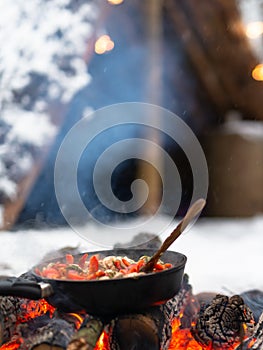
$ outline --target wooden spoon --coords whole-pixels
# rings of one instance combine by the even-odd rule
[[[195,202],[193,204],[188,210],[185,216],[184,217],[173,231],[165,240],[159,249],[151,258],[142,268],[140,271],[145,272],[151,272],[160,257],[181,234],[196,215],[200,213],[204,207],[206,203],[206,202],[203,198],[199,199]]]

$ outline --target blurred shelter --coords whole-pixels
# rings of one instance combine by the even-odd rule
[[[52,71],[47,65],[47,74],[29,73],[34,83],[30,90],[26,84],[23,88],[13,88],[13,104],[35,113],[35,104],[27,103],[27,96],[40,95],[46,104],[45,110],[57,132],[40,167],[29,183],[18,208],[9,223],[36,225],[40,224],[56,225],[66,223],[57,204],[54,188],[54,164],[59,147],[66,134],[76,122],[91,111],[112,104],[132,101],[154,103],[169,109],[185,121],[202,141],[204,134],[208,135],[204,146],[211,172],[208,208],[209,215],[253,215],[263,210],[260,205],[246,209],[232,211],[223,203],[230,202],[232,209],[241,187],[229,191],[225,185],[230,186],[238,175],[233,165],[230,179],[219,173],[216,166],[220,160],[223,169],[239,160],[242,145],[230,140],[226,149],[220,146],[225,144],[225,136],[214,132],[223,125],[229,111],[238,111],[242,120],[257,121],[258,125],[262,124],[263,82],[253,76],[254,68],[263,62],[258,45],[254,46],[246,32],[247,18],[243,16],[250,11],[257,14],[259,21],[263,21],[262,6],[258,6],[260,1],[204,0],[196,4],[195,0],[160,0],[157,7],[156,0],[126,0],[117,2],[102,0],[100,1],[66,1],[60,10],[68,15],[79,14],[69,26],[63,22],[54,32],[57,39],[63,40],[74,29],[78,44],[81,49],[71,48],[73,54],[63,53],[58,57],[54,54],[54,63],[59,65],[68,79],[65,85],[71,87],[73,77],[79,77],[81,84],[71,91],[70,98],[64,103],[57,85],[51,84]],[[93,207],[99,217],[111,220],[115,214],[100,205],[91,183],[93,166],[100,154],[111,144],[119,140],[140,135],[146,131],[130,126],[123,128],[114,128],[100,137],[82,157],[79,174],[79,189],[84,202]],[[156,138],[177,164],[183,184],[182,202],[177,215],[184,213],[190,201],[193,183],[189,162],[177,144],[165,136],[157,134]],[[121,200],[127,200],[131,197],[130,185],[139,173],[147,173],[148,179],[156,178],[153,169],[145,168],[142,162],[132,159],[120,165],[114,174],[112,181],[113,191]],[[245,144],[243,154],[252,162],[246,174],[246,180],[242,185],[244,189],[243,201],[249,198],[251,178],[257,178],[255,185],[258,190],[258,204],[262,199],[262,154]],[[16,197],[3,199],[3,208],[8,204],[11,212],[15,210]],[[87,4],[91,6],[84,17],[84,9]],[[158,186],[158,178],[152,184],[153,190]],[[6,109],[6,101],[1,107],[3,114]],[[48,0],[49,8],[52,14],[52,4]],[[213,151],[218,137],[217,151]],[[257,42],[262,42],[262,32]],[[224,197],[219,197],[216,191]]]

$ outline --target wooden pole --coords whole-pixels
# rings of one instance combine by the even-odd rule
[[[148,45],[147,63],[148,69],[148,76],[146,96],[148,102],[155,105],[160,105],[162,101],[162,16],[163,0],[146,0],[143,2],[146,21],[146,33]],[[155,165],[156,170],[148,162],[142,162],[139,167],[139,171],[138,177],[144,179],[148,185],[149,192],[148,199],[140,211],[144,214],[153,214],[159,206],[160,202],[161,179],[158,170],[163,168],[162,160],[159,153],[154,150],[150,146],[144,150],[145,160],[152,159]],[[160,145],[160,133],[155,129],[150,129],[150,131],[144,136],[153,142]],[[147,116],[149,121],[153,118],[159,118],[159,110],[152,108],[151,111],[151,116]]]

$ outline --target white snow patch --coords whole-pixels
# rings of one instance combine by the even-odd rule
[[[262,248],[263,244],[263,216],[247,219],[201,219],[187,232],[182,234],[172,246],[171,250],[182,252],[187,256],[187,262],[185,270],[189,277],[195,293],[206,291],[228,294],[233,293],[240,293],[246,290],[255,288],[263,289],[263,280],[260,273],[260,268],[263,264]],[[8,264],[13,268],[8,272],[18,275],[29,269],[34,265],[49,251],[67,246],[80,246],[81,251],[100,250],[104,249],[83,239],[69,228],[38,230],[27,230],[16,232],[2,232],[0,236],[0,261]],[[98,236],[103,229],[110,235],[115,233],[111,228],[105,228],[91,224],[86,229],[97,230]],[[161,216],[159,222],[160,226],[167,224],[167,218]],[[149,228],[148,232],[156,233],[156,227]],[[134,230],[134,235],[140,231]]]
[[[55,103],[62,105],[70,102],[73,96],[90,81],[84,56],[88,40],[94,32],[93,25],[98,15],[98,10],[96,2],[87,4],[85,0],[81,0],[76,3],[74,0],[36,0],[18,1],[0,0],[0,13],[4,14],[0,22],[0,103],[1,113],[0,134],[1,138],[0,151],[0,191],[5,192],[4,197],[15,198],[16,185],[13,181],[14,177],[18,182],[30,169],[35,157],[46,150],[56,133],[55,126],[51,123],[49,113],[49,106]]]
[[[7,198],[11,200],[15,200],[16,199],[17,191],[17,187],[16,183],[6,177],[2,177],[0,173],[0,192],[4,193]]]
[[[51,124],[49,120],[49,116],[44,114],[35,112],[22,110],[12,109],[7,109],[3,111],[2,117],[8,124],[12,125],[12,128],[8,134],[6,142],[11,142],[15,140],[21,143],[29,143],[39,147],[46,145],[52,140],[56,132],[55,126]]]

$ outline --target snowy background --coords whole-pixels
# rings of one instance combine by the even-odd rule
[[[263,263],[263,217],[259,216],[248,219],[209,219],[205,218],[199,219],[191,229],[185,233],[174,243],[170,249],[184,253],[188,259],[185,270],[189,275],[195,293],[206,291],[220,292],[226,294],[238,293],[255,288],[263,290],[263,279],[261,271]],[[60,228],[60,229],[41,231],[31,230],[15,232],[1,232],[0,237],[0,258],[1,274],[8,275],[14,274],[18,275],[27,270],[40,261],[46,253],[68,246],[75,247],[79,246],[81,251],[103,250],[105,247],[96,246],[82,238],[69,228]],[[103,229],[93,224],[88,224],[87,232],[100,234]],[[166,224],[167,219],[163,217],[159,219],[159,226]],[[149,225],[148,232],[156,233],[156,226],[152,229]],[[104,230],[111,234],[110,228],[105,228]],[[165,239],[164,234],[161,239]]]
[[[88,72],[84,56],[87,49],[87,41],[93,33],[93,24],[98,14],[97,6],[91,2],[83,1],[57,0],[48,1],[36,0],[29,0],[25,3],[2,0],[0,4],[0,12],[5,14],[1,17],[0,30],[0,109],[1,113],[0,126],[0,226],[3,210],[2,204],[7,200],[16,200],[18,184],[32,169],[37,160],[43,156],[56,135],[57,130],[55,126],[57,120],[52,120],[52,108],[57,113],[60,107],[70,102],[75,93],[90,82],[90,76]]]
[[[93,32],[93,25],[98,15],[95,2],[67,0],[29,0],[25,2],[0,0],[0,12],[5,14],[1,17],[0,30],[0,42],[1,46],[0,59],[0,107],[1,111],[0,128],[0,204],[7,199],[15,200],[17,183],[29,172],[45,146],[52,141],[57,131],[52,118],[52,108],[57,104],[67,104],[78,91],[90,82],[90,77],[84,60],[87,41]],[[184,253],[188,258],[186,269],[195,292],[208,291],[227,293],[237,293],[254,288],[263,289],[263,278],[261,272],[263,260],[263,217],[259,216],[249,219],[201,219],[186,233],[181,236],[171,249]],[[0,273],[4,275],[19,275],[40,261],[50,251],[68,246],[79,247],[81,251],[103,249],[83,239],[69,228],[40,230],[21,230],[17,232],[0,232]],[[101,234],[102,228],[90,223],[86,230],[94,235]],[[167,219],[163,216],[159,220],[159,226],[165,225]],[[155,234],[157,228],[149,226],[148,231]],[[0,205],[0,222],[2,209]],[[111,231],[105,228],[110,236]]]

